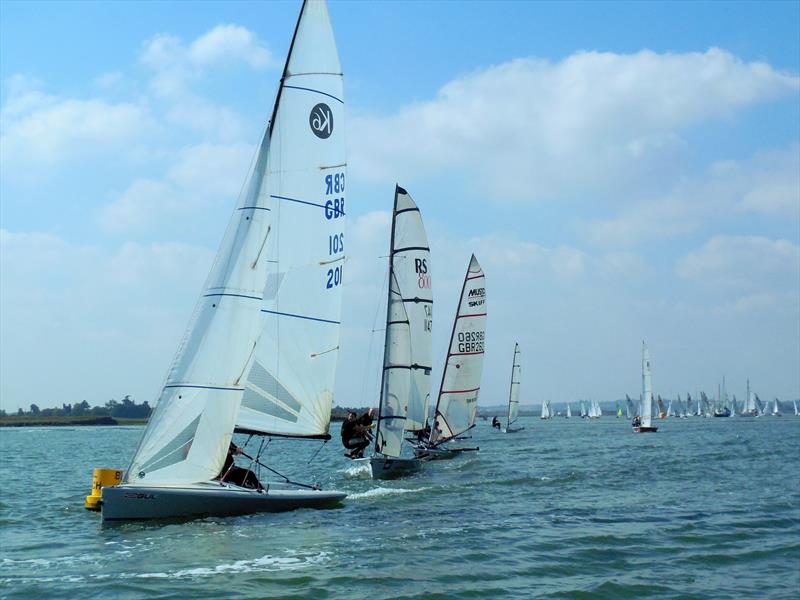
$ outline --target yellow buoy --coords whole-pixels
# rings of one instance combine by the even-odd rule
[[[92,491],[91,495],[87,496],[85,500],[85,509],[99,511],[101,506],[102,492],[102,487],[112,486],[121,483],[123,471],[122,470],[103,468],[95,468],[93,472]]]

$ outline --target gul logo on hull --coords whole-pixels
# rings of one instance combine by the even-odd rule
[[[312,109],[309,116],[309,124],[312,131],[316,136],[322,139],[327,139],[332,134],[334,123],[332,111],[328,105],[324,103],[317,103]]]

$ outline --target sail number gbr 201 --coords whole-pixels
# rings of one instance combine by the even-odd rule
[[[345,200],[344,196],[345,186],[345,172],[329,174],[324,177],[325,195],[324,212],[326,220],[335,220],[345,216]],[[334,258],[344,253],[344,232],[339,232],[328,236],[328,255]],[[327,269],[325,288],[331,289],[341,285],[343,278],[343,264]]]

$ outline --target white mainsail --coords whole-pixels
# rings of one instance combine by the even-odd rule
[[[485,336],[486,307],[485,276],[476,257],[472,255],[465,276],[456,315],[455,316],[434,417],[435,422],[431,430],[431,442],[440,443],[461,434],[473,426],[475,419],[483,365]],[[514,395],[513,373],[511,397]]]
[[[391,273],[390,280],[384,351],[384,358],[379,413],[375,443],[375,450],[383,455],[395,457],[400,456],[406,422],[406,414],[407,401],[413,385],[410,368],[411,354],[411,339],[409,319],[396,277]]]
[[[301,230],[324,244],[325,236],[343,233],[345,168],[342,77],[326,4],[318,0],[308,0],[301,11],[270,120],[211,271],[125,479],[152,485],[202,482],[214,478],[221,470],[244,396],[258,388],[266,402],[271,402],[297,417],[293,424],[274,428],[275,413],[256,414],[249,424],[256,431],[287,432],[298,435],[322,435],[327,432],[336,354],[325,359],[327,365],[310,375],[306,353],[338,346],[341,269],[335,290],[325,289],[325,270],[317,254],[292,239]],[[279,302],[282,313],[326,320],[330,328],[326,333],[305,331],[297,342],[291,338],[299,329],[273,322],[286,316],[277,314]],[[303,390],[294,385],[299,372],[316,382]],[[314,283],[301,299],[296,290]],[[302,215],[295,210],[301,205],[308,211]],[[267,335],[281,328],[281,337]]]
[[[515,342],[514,356],[513,356],[510,388],[509,395],[509,403],[506,429],[508,430],[518,417],[519,407],[519,402],[521,379],[521,364],[519,360],[520,355],[519,344]]]
[[[572,416],[570,405],[571,404],[567,403],[566,413],[566,417],[569,418],[573,417]]]
[[[774,405],[773,410],[772,412],[773,416],[779,416],[781,415],[778,398],[776,397],[774,400]]]
[[[407,191],[396,185],[393,218],[393,229],[390,253],[391,268],[397,280],[410,324],[411,348],[411,373],[412,385],[407,401],[406,430],[415,431],[425,428],[430,398],[432,347],[432,310],[433,306],[430,251],[426,233],[419,209]]]
[[[381,398],[375,449],[381,455],[396,457],[400,455],[403,430],[417,430],[424,427],[430,393],[430,366],[432,338],[432,300],[429,246],[419,210],[406,190],[396,185],[393,211],[389,263],[390,278]]]
[[[640,409],[641,425],[644,427],[651,427],[652,423],[652,412],[653,397],[652,392],[651,369],[649,350],[643,341],[642,358],[642,401]]]

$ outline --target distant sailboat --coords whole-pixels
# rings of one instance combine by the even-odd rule
[[[567,403],[566,414],[566,418],[570,418],[572,417],[571,408],[569,403]]]
[[[347,494],[289,481],[252,483],[249,488],[229,482],[223,469],[233,433],[327,440],[339,343],[343,249],[340,244],[344,223],[345,149],[342,75],[326,3],[310,0],[302,6],[268,126],[206,284],[122,484],[103,489],[102,516],[106,520],[235,515],[337,505]],[[261,443],[259,453],[249,459],[251,467],[261,466]],[[337,239],[335,247],[319,242]]]
[[[755,417],[759,415],[759,411],[756,402],[754,393],[751,389],[749,379],[747,379],[745,400],[740,415],[744,417]]]
[[[463,282],[458,308],[455,316],[434,415],[434,421],[428,440],[415,448],[415,455],[430,458],[451,458],[455,453],[478,448],[446,448],[442,445],[462,435],[474,427],[483,366],[487,306],[486,301],[485,276],[477,259],[472,255]],[[518,376],[517,378],[515,408],[518,404]],[[512,398],[515,385],[512,376]]]
[[[602,415],[602,411],[597,400],[591,400],[588,413],[588,418],[593,419],[600,418]]]
[[[432,304],[430,252],[426,233],[418,207],[405,189],[396,185],[392,218],[389,260],[389,279],[383,364],[379,410],[373,455],[365,460],[369,461],[373,478],[394,478],[418,471],[421,467],[421,460],[416,457],[401,457],[405,431],[417,431],[423,426],[429,397],[432,317]],[[416,419],[407,417],[409,414],[417,415]]]
[[[800,416],[800,412],[798,409],[797,401],[795,400],[793,400],[794,414],[796,416]]]
[[[550,402],[551,401],[547,400],[542,402],[541,409],[541,414],[540,419],[546,420],[552,418],[552,411],[550,406]]]
[[[649,350],[643,341],[642,350],[642,392],[638,423],[634,422],[633,431],[637,433],[652,432],[656,432],[658,428],[652,425],[653,403],[654,405],[652,390],[651,365],[650,361]]]
[[[628,419],[632,419],[634,415],[635,411],[634,407],[633,402],[626,393],[626,399],[625,403],[626,409],[626,415]]]
[[[588,414],[585,403],[582,399],[580,402],[581,411],[581,415],[580,413],[581,418],[588,418]]]
[[[782,416],[781,413],[778,399],[777,396],[774,400],[774,405],[772,413],[772,417],[773,416],[779,417]]]
[[[519,344],[516,342],[512,364],[511,380],[509,394],[509,405],[508,410],[506,432],[510,433],[522,430],[523,428],[514,428],[513,424],[518,420],[519,402],[521,379],[521,366]]]

